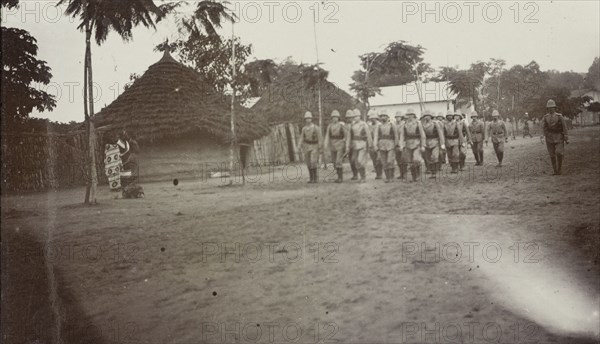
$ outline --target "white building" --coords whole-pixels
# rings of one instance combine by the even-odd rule
[[[453,102],[458,97],[450,91],[447,82],[435,82],[419,83],[419,90],[414,82],[404,85],[398,86],[380,87],[381,94],[375,96],[370,99],[370,107],[378,111],[382,110],[386,110],[390,116],[394,116],[397,111],[405,113],[410,108],[414,109],[418,117],[421,115],[420,96],[422,100],[424,110],[430,110],[435,116],[441,113],[445,116],[448,110],[455,111]],[[463,113],[468,114],[474,109],[470,106],[464,109],[458,109]]]

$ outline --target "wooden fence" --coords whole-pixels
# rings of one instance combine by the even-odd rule
[[[248,152],[248,163],[262,165],[279,165],[301,161],[301,157],[297,155],[297,144],[299,136],[299,129],[296,124],[288,123],[273,126],[269,134],[259,139],[253,141]]]
[[[1,140],[2,166],[2,179],[1,184],[3,192],[40,191],[55,188],[85,185],[89,179],[89,173],[86,165],[89,160],[87,152],[87,147],[84,132],[72,134],[56,134],[22,133],[17,134],[3,133]],[[98,132],[97,136],[96,155],[99,183],[106,183],[106,178],[103,172],[103,150],[101,146],[102,138],[102,133]]]

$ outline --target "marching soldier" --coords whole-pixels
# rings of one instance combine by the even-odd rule
[[[429,110],[425,110],[422,116],[423,122],[422,124],[426,139],[424,156],[425,154],[425,163],[431,173],[431,177],[432,179],[436,178],[436,172],[441,169],[439,164],[440,148],[445,149],[443,130],[439,122],[433,120],[432,114]]]
[[[547,103],[546,107],[549,112],[543,117],[543,129],[547,148],[552,164],[554,172],[553,175],[562,175],[562,165],[564,154],[564,143],[569,144],[567,124],[565,119],[562,114],[556,112],[556,104],[551,98]]]
[[[441,171],[441,165],[445,164],[446,162],[446,150],[444,149],[440,149],[439,152],[439,164],[438,166]],[[442,129],[443,132],[445,121],[446,123],[445,118],[442,112],[439,112],[435,119],[436,121]],[[439,143],[445,143],[445,140],[443,140]]]
[[[399,146],[399,135],[400,135],[399,131],[400,129],[403,125],[405,121],[404,115],[401,111],[397,111],[395,115],[396,123],[396,127],[397,131],[396,136],[398,138],[398,142],[397,142],[395,155],[397,166],[398,164],[399,171],[399,175],[398,179],[404,179],[404,177],[406,170],[406,166],[407,165],[403,164],[402,157],[402,151]]]
[[[412,109],[408,109],[406,115],[409,117],[400,130],[400,147],[403,151],[402,155],[405,164],[410,165],[410,168],[413,182],[416,181],[420,173],[420,168],[422,160],[422,154],[425,150],[426,139],[421,122],[417,120],[415,111]]]
[[[334,164],[334,168],[336,169],[337,175],[336,183],[342,183],[343,179],[343,159],[345,154],[346,144],[348,137],[347,130],[343,122],[340,121],[340,115],[337,110],[333,110],[331,117],[331,122],[327,127],[324,145],[330,150],[331,155],[331,159]]]
[[[388,183],[392,181],[394,172],[394,164],[396,147],[398,143],[397,130],[396,125],[389,121],[389,117],[386,111],[382,110],[379,116],[381,123],[376,127],[374,138],[374,146],[378,153],[378,158],[381,163],[382,168],[385,173],[386,178],[385,182]]]
[[[498,160],[496,167],[501,167],[502,165],[504,149],[504,143],[508,141],[507,130],[504,121],[499,119],[500,116],[498,110],[493,110],[492,115],[492,121],[488,126],[488,134],[486,140],[486,145],[489,137],[492,139],[494,150]]]
[[[353,153],[352,152],[352,148],[349,149],[351,150],[346,150],[346,154],[349,158],[351,170],[353,175],[351,179],[352,180],[358,180],[358,169],[355,164],[353,160],[351,158]],[[350,109],[346,112],[347,131],[353,121],[353,117],[354,111]],[[355,110],[359,112],[358,114],[360,117],[360,110]],[[348,144],[345,145],[348,147]],[[348,138],[349,140],[349,136],[348,134]]]
[[[306,124],[302,129],[298,146],[304,152],[304,158],[308,168],[310,179],[308,183],[317,183],[318,181],[317,171],[318,165],[318,158],[322,151],[322,134],[320,128],[312,122],[312,116],[311,112],[307,111],[304,116],[304,119]]]
[[[376,174],[376,179],[382,179],[382,164],[377,154],[376,147],[372,146],[369,152]],[[370,110],[368,114],[368,119],[369,123],[368,124],[370,132],[371,137],[374,137],[375,132],[379,124],[380,124],[378,115],[375,110]]]
[[[472,145],[472,149],[476,162],[475,166],[479,166],[483,165],[484,158],[483,157],[483,141],[485,141],[485,127],[482,121],[479,121],[478,115],[476,111],[473,111],[471,114],[472,124],[468,127],[471,134]]]
[[[467,143],[472,144],[471,134],[469,130],[467,125],[464,120],[464,115],[457,111],[454,116],[457,123],[461,129],[463,138],[459,145],[459,170],[464,172],[464,168],[466,159],[466,149]]]
[[[533,137],[530,132],[529,121],[529,117],[527,112],[526,111],[524,118],[523,139],[524,138],[527,136],[529,136],[530,138],[534,138]]]
[[[445,144],[449,162],[451,166],[451,173],[458,173],[458,168],[460,160],[460,146],[464,141],[462,129],[457,121],[453,119],[454,117],[453,112],[449,110],[446,116],[446,121],[444,124],[444,132]]]
[[[352,119],[352,123],[349,130],[349,140],[347,140],[347,152],[352,152],[351,161],[353,163],[360,174],[360,182],[362,183],[366,182],[366,172],[365,170],[368,158],[368,150],[373,148],[373,143],[368,124],[360,119],[360,110],[354,110],[350,115]]]

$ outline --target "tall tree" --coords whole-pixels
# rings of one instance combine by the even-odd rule
[[[97,177],[95,155],[96,134],[93,122],[94,110],[93,77],[91,46],[92,33],[97,44],[101,45],[106,39],[109,32],[114,30],[123,40],[128,41],[132,39],[132,28],[141,24],[146,27],[155,28],[155,23],[163,18],[167,12],[173,9],[177,4],[171,4],[159,6],[155,5],[153,0],[60,0],[57,6],[67,3],[66,14],[80,19],[78,29],[85,31],[84,87],[84,114],[88,139],[89,170],[90,180],[86,189],[84,203],[96,202]]]
[[[584,85],[587,88],[595,90],[600,92],[600,58],[596,57],[588,70],[588,72],[586,75]]]
[[[36,59],[38,49],[35,38],[26,31],[21,29],[1,27],[2,47],[0,54],[2,62],[1,95],[2,99],[1,106],[1,118],[5,125],[15,124],[27,118],[34,108],[40,111],[55,109],[56,104],[55,97],[42,90],[34,87],[34,83],[48,85],[52,76],[50,70],[45,61]]]
[[[251,96],[256,97],[260,96],[269,86],[277,76],[277,65],[272,59],[264,59],[262,60],[257,60],[250,62],[245,65],[245,70],[248,80]]]

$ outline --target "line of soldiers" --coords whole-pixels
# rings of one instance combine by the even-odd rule
[[[397,179],[404,179],[410,169],[412,181],[417,181],[423,164],[431,178],[435,178],[444,163],[449,162],[452,174],[464,170],[467,144],[471,146],[476,162],[475,166],[482,166],[484,162],[483,143],[491,139],[496,157],[498,161],[497,167],[501,167],[504,156],[504,143],[508,141],[508,131],[497,110],[493,110],[491,122],[486,126],[474,110],[471,114],[472,123],[467,125],[464,115],[459,112],[448,111],[445,117],[442,112],[434,116],[429,110],[425,110],[419,120],[415,111],[409,108],[405,115],[401,112],[395,112],[395,122],[390,121],[390,117],[385,109],[379,112],[372,110],[368,113],[368,123],[361,120],[361,110],[355,109],[346,111],[347,124],[341,121],[339,112],[335,109],[331,115],[331,121],[326,130],[324,139],[320,128],[312,122],[312,113],[306,112],[304,116],[306,124],[302,129],[298,146],[303,152],[310,176],[309,183],[318,183],[318,160],[323,151],[323,146],[328,148],[337,174],[336,184],[343,181],[343,162],[345,157],[349,157],[353,180],[358,180],[362,183],[366,182],[366,168],[369,157],[375,169],[376,179],[382,179],[384,173],[386,184],[394,179],[395,164],[398,165],[400,175]],[[551,99],[546,105],[550,112],[544,118],[544,131],[555,174],[561,174],[564,147],[563,142],[568,143],[566,127],[563,116],[555,111],[556,105]]]

